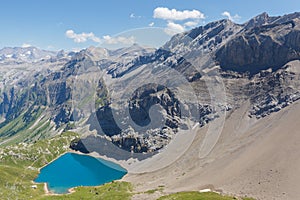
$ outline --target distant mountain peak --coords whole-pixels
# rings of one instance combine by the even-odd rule
[[[53,51],[43,50],[33,46],[29,46],[31,47],[5,47],[1,49],[0,50],[0,61],[11,62],[11,61],[14,62],[14,61],[19,62],[33,62],[38,61],[44,59],[50,59],[51,57],[55,57],[57,54],[57,52]]]
[[[250,29],[252,28],[261,26],[271,24],[279,24],[286,23],[293,20],[298,19],[300,18],[300,12],[296,12],[294,13],[288,14],[281,16],[269,16],[268,13],[264,12],[251,19],[247,22],[243,25],[245,25],[245,29]]]
[[[255,27],[264,25],[269,23],[270,22],[270,18],[268,14],[265,12],[262,13],[251,19],[247,22],[246,21],[245,28],[245,29],[249,29]]]

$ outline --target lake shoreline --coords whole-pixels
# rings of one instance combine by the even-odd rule
[[[41,172],[41,168],[42,169],[56,160],[60,157],[69,152],[67,151],[65,152],[61,154],[60,154],[48,163],[44,165],[41,167],[37,168],[38,174],[38,176]],[[45,185],[43,186],[45,194],[46,195],[60,195],[52,192],[51,192],[49,188],[48,187],[48,183],[46,182],[42,183]],[[32,181],[35,184],[41,184],[41,183],[35,182],[35,180],[37,177]]]
[[[71,150],[69,150],[59,155],[52,160],[48,163],[37,169],[39,173],[38,177],[35,178],[33,182],[34,183],[39,184],[43,183],[44,184],[43,188],[44,188],[45,195],[64,195],[74,193],[76,188],[81,186],[77,186],[69,188],[68,188],[66,193],[61,193],[59,192],[57,193],[51,190],[50,190],[48,182],[43,182],[43,180],[40,182],[36,182],[35,180],[40,176],[41,172],[41,170],[52,163],[56,161],[63,156],[67,154],[74,154],[82,156],[87,156],[98,160],[102,165],[114,170],[119,171],[121,171],[120,172],[124,170],[124,174],[125,173],[121,178],[115,179],[111,181],[102,183],[103,184],[96,184],[92,186],[87,185],[82,187],[97,187],[113,181],[117,181],[122,180],[123,177],[128,173],[126,169],[118,163],[104,158],[100,158],[99,156],[95,156],[91,154],[85,154],[77,151]],[[110,164],[105,162],[110,162],[112,163],[112,166],[108,165]],[[118,169],[118,165],[120,168],[122,169]]]
[[[77,154],[82,155],[90,156],[95,158],[99,158],[105,160],[105,161],[109,161],[116,164],[121,166],[123,168],[129,173],[128,170],[128,162],[124,160],[118,160],[105,156],[103,156],[96,152],[92,152],[85,154],[87,153],[82,153],[82,152],[70,149],[68,152]]]

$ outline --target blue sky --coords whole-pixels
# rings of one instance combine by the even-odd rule
[[[256,0],[186,0],[111,0],[107,1],[97,0],[86,0],[82,1],[76,0],[7,0],[1,2],[0,13],[0,48],[7,46],[24,46],[33,45],[44,49],[55,50],[64,49],[69,50],[83,48],[93,45],[112,46],[121,44],[128,45],[135,42],[140,42],[144,41],[146,45],[158,45],[168,39],[173,34],[185,30],[189,30],[195,26],[199,26],[215,20],[229,17],[237,23],[242,23],[263,12],[267,12],[270,15],[281,15],[293,12],[300,11],[300,0],[272,0],[268,1]]]

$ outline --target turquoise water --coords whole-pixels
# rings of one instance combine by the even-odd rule
[[[70,188],[78,186],[94,186],[103,184],[114,180],[121,179],[127,172],[124,168],[114,163],[101,159],[97,159],[93,157],[85,155],[81,155],[73,153],[66,153],[48,165],[41,169],[40,173],[34,181],[38,183],[42,182],[46,182],[50,191],[60,194],[67,193]]]

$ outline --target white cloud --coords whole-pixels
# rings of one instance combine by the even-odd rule
[[[84,33],[84,32],[79,34],[74,32],[73,30],[67,30],[65,34],[67,37],[72,39],[77,43],[82,43],[88,41],[86,40],[91,40],[95,42],[100,44],[101,43],[110,44],[108,45],[123,44],[128,45],[133,44],[136,42],[134,37],[132,36],[128,37],[120,36],[116,37],[112,37],[108,35],[106,35],[101,38],[98,37],[93,34],[92,32],[88,33]]]
[[[153,27],[154,26],[154,22],[152,22],[148,24],[150,25],[148,26]]]
[[[234,22],[238,21],[241,17],[238,15],[237,14],[233,16],[229,13],[231,12],[225,11],[222,13],[222,16],[224,16],[228,18],[230,20]]]
[[[168,27],[164,29],[165,33],[169,35],[172,35],[183,32],[185,31],[185,27],[179,24],[172,22],[168,22],[167,26]]]
[[[108,35],[104,36],[103,37],[104,43],[109,44],[134,44],[135,42],[135,38],[133,36],[127,37],[120,36],[116,37],[112,37]]]
[[[184,22],[184,26],[190,27],[194,27],[198,25],[199,22],[197,21],[189,21],[185,23]]]
[[[24,48],[31,47],[32,45],[27,43],[23,43],[22,46]]]
[[[205,15],[201,12],[198,10],[192,9],[194,10],[181,10],[171,9],[164,7],[158,7],[154,9],[153,14],[153,18],[162,19],[167,21],[167,26],[164,31],[169,35],[173,35],[177,33],[183,32],[189,27],[194,27],[198,25],[204,18],[205,20]],[[180,23],[177,21],[181,21]]]
[[[133,13],[131,13],[129,17],[132,18],[141,18],[143,16],[138,16]]]
[[[167,20],[178,20],[197,19],[204,19],[205,17],[205,15],[199,11],[197,10],[188,10],[178,11],[175,9],[171,9],[163,7],[157,7],[153,12],[153,17],[156,18]]]
[[[67,37],[74,40],[74,42],[78,43],[82,43],[88,41],[86,40],[91,40],[95,42],[99,43],[101,42],[100,38],[96,37],[93,32],[87,33],[83,33],[85,32],[78,34],[76,33],[72,30],[67,30],[65,34]]]

